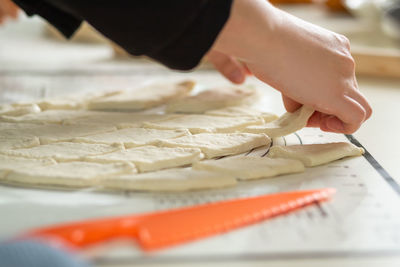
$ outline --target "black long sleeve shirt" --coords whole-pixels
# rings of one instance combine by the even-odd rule
[[[232,0],[105,0],[12,0],[26,12],[28,16],[38,15],[44,18],[52,24],[67,37],[71,37],[80,25],[82,21],[86,21],[104,35],[119,45],[132,55],[145,55],[173,69],[186,70],[191,69],[196,66],[204,55],[211,47],[229,17]]]

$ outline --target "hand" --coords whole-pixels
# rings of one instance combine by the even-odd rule
[[[2,24],[8,17],[13,19],[17,18],[18,12],[18,7],[10,0],[0,0],[0,24]]]
[[[242,84],[245,80],[247,75],[251,75],[251,73],[247,66],[232,56],[227,55],[223,53],[213,50],[207,53],[207,58],[222,75],[232,82],[238,84]]]
[[[213,50],[236,57],[241,59],[255,76],[281,92],[283,96],[285,106],[288,111],[293,111],[303,104],[311,106],[318,111],[309,119],[309,126],[318,127],[326,131],[352,133],[358,129],[364,121],[371,116],[372,110],[366,99],[358,89],[354,68],[354,61],[351,56],[349,42],[345,37],[296,18],[272,6],[264,0],[235,0],[232,7],[231,16],[213,46]]]

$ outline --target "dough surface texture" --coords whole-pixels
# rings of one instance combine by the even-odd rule
[[[140,110],[157,106],[164,104],[170,100],[186,96],[193,88],[195,84],[193,81],[183,81],[185,82],[177,83],[155,84],[129,91],[122,91],[121,93],[109,96],[98,98],[88,102],[88,108],[94,110]]]
[[[258,133],[266,133],[269,137],[274,138],[287,135],[295,132],[303,128],[307,125],[308,120],[315,110],[306,106],[304,106],[299,109],[293,113],[288,112],[283,115],[277,119],[269,123],[263,125],[249,126],[243,132]]]
[[[175,169],[169,169],[153,172],[137,174],[123,175],[109,178],[104,180],[104,184],[106,188],[115,189],[146,191],[183,191],[218,188],[232,186],[237,183],[236,179],[232,176],[225,174],[218,173],[200,170],[194,170],[191,168],[179,168]]]
[[[125,148],[130,148],[139,146],[150,145],[154,145],[162,139],[171,139],[191,134],[186,129],[170,130],[163,130],[140,128],[126,128],[111,132],[90,135],[85,137],[76,138],[72,141],[76,142],[91,143],[111,144],[120,143],[124,144]]]
[[[86,160],[102,163],[117,162],[121,162],[128,161],[134,163],[140,172],[146,172],[182,166],[189,165],[203,158],[203,156],[200,149],[194,148],[171,148],[165,147],[145,146],[124,150],[106,154],[97,156],[87,157]]]
[[[327,163],[346,157],[355,156],[359,156],[365,153],[363,149],[354,145],[350,143],[344,142],[336,142],[338,143],[315,144],[300,145],[282,146],[274,146],[269,149],[268,157],[275,158],[287,158],[299,160],[303,162],[306,167],[311,167],[321,165]]]
[[[160,146],[171,147],[178,147],[199,148],[204,153],[206,158],[212,158],[243,153],[248,151],[256,147],[265,146],[271,143],[270,138],[263,134],[238,133],[224,134],[214,134],[205,133],[181,137],[169,140],[164,140],[159,143]]]
[[[193,169],[217,172],[231,175],[240,180],[246,180],[255,179],[278,176],[278,175],[303,172],[305,169],[303,164],[301,161],[289,159],[273,159],[265,157],[239,156],[232,157],[224,158],[217,160],[209,160],[197,162],[193,165]]]
[[[194,113],[202,113],[208,110],[215,109],[232,106],[241,104],[247,101],[252,97],[256,95],[256,91],[254,90],[235,87],[219,87],[207,90],[206,90],[192,96],[188,96],[173,100],[169,102],[166,108],[167,112]]]
[[[277,119],[278,117],[277,115],[272,113],[266,112],[262,112],[258,110],[252,109],[251,107],[241,106],[231,106],[233,107],[228,107],[224,108],[211,110],[207,111],[204,113],[205,115],[220,116],[231,117],[244,116],[248,116],[259,117],[263,118],[265,123],[267,123]]]
[[[263,121],[261,118],[253,117],[238,117],[230,118],[218,116],[196,115],[182,115],[177,117],[157,122],[147,122],[142,125],[146,128],[161,129],[167,129],[171,130],[176,129],[188,129],[192,134],[201,133],[222,133],[233,132],[238,131],[243,129],[249,125],[259,125],[263,123]]]

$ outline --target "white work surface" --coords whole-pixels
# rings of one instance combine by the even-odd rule
[[[205,191],[179,194],[146,194],[142,193],[108,194],[91,191],[54,191],[0,186],[0,238],[4,239],[36,226],[87,218],[133,213],[230,198],[290,190],[326,187],[335,187],[339,191],[332,201],[262,223],[226,234],[144,256],[134,245],[120,249],[110,249],[104,254],[97,257],[99,266],[202,266],[206,265],[229,266],[353,266],[400,266],[400,197],[397,185],[377,166],[371,166],[372,158],[362,157],[342,160],[325,166],[308,169],[306,173],[251,182],[241,183],[234,189]],[[44,41],[38,38],[39,22],[30,21],[37,26],[27,32],[27,21],[0,30],[0,102],[31,100],[46,96],[64,95],[77,92],[138,86],[142,82],[193,77],[203,86],[228,84],[220,75],[209,70],[199,70],[193,73],[175,73],[151,64],[134,61],[117,61],[111,58],[111,50],[103,45],[65,44],[53,41]],[[398,183],[400,182],[400,141],[398,137],[400,130],[398,104],[400,100],[400,81],[360,78],[359,84],[374,108],[374,114],[354,136]],[[248,84],[264,89],[265,95],[260,105],[263,109],[280,113],[284,112],[278,92],[254,79],[249,79]],[[298,133],[304,143],[346,140],[346,136],[330,134],[308,129]],[[287,143],[298,143],[300,139],[294,135],[287,137]]]

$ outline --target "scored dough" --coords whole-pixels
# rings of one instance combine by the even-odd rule
[[[235,87],[220,87],[216,88],[203,91],[195,95],[172,100],[172,101],[167,104],[166,111],[169,112],[194,113],[202,113],[208,110],[221,108],[236,105],[242,104],[245,102],[249,102],[251,98],[256,95],[256,91],[254,90]]]
[[[246,180],[272,177],[283,174],[303,172],[305,169],[303,164],[301,161],[289,159],[273,159],[265,157],[238,156],[236,157],[229,157],[216,160],[211,160],[201,161],[193,164],[193,169],[213,171],[234,176],[235,177],[240,180]]]
[[[121,93],[110,96],[101,97],[88,102],[88,109],[97,110],[139,110],[158,106],[164,104],[170,100],[186,96],[193,88],[196,82],[190,81],[186,81],[178,83],[173,83],[155,84],[129,91],[122,91]]]
[[[129,163],[97,164],[98,163],[80,162],[65,162],[63,163],[48,165],[43,165],[29,166],[29,170],[28,168],[15,169],[10,172],[1,180],[10,183],[17,183],[35,185],[54,185],[70,187],[86,187],[98,185],[102,178],[117,176],[123,174],[136,173],[135,167]]]
[[[191,134],[188,130],[184,129],[170,130],[163,130],[140,128],[127,128],[111,132],[97,134],[84,137],[80,137],[73,139],[73,142],[95,143],[108,144],[113,144],[117,143],[124,144],[125,148],[129,148],[146,145],[151,145],[155,144],[162,139],[171,139]]]
[[[23,122],[28,123],[34,123],[47,124],[45,123],[61,124],[64,120],[69,119],[75,119],[80,117],[84,117],[96,113],[92,111],[80,110],[47,110],[37,113],[33,113],[20,116],[16,117],[10,116],[0,116],[0,120],[4,122],[12,122],[19,123]]]
[[[181,168],[177,169],[168,169],[155,172],[145,173],[133,175],[123,175],[116,177],[112,177],[104,179],[103,182],[106,188],[122,190],[155,191],[183,191],[218,188],[232,186],[237,183],[236,179],[232,176],[225,174],[211,172],[199,170],[194,170],[191,168]]]
[[[28,170],[34,167],[41,166],[46,166],[51,165],[56,163],[54,160],[50,159],[30,159],[0,155],[0,179],[1,179],[5,178],[8,173],[13,170]]]
[[[258,125],[263,123],[263,119],[255,117],[235,117],[227,119],[227,117],[216,116],[198,115],[183,115],[173,118],[156,122],[145,122],[142,126],[146,128],[163,129],[188,129],[192,134],[201,133],[214,133],[212,132],[220,133],[233,132],[244,129],[247,125]]]
[[[35,104],[29,103],[25,103],[23,104],[18,104],[4,105],[0,105],[0,115],[13,116],[21,116],[27,114],[42,112],[39,106]]]
[[[221,116],[229,117],[246,116],[260,117],[263,118],[265,123],[270,122],[277,119],[278,117],[277,115],[272,113],[266,112],[262,112],[258,110],[252,109],[251,107],[243,106],[234,106],[232,107],[227,107],[225,108],[206,111],[204,114],[206,115]]]
[[[301,160],[306,167],[310,167],[324,164],[336,160],[346,157],[353,156],[359,156],[364,153],[364,149],[356,146],[350,143],[344,142],[336,142],[338,143],[315,144],[298,145],[284,146],[274,146],[269,149],[268,157],[275,158],[286,158]]]
[[[12,137],[14,136],[8,137],[2,137],[4,136],[0,137],[0,152],[2,151],[6,151],[14,149],[23,148],[28,148],[38,146],[40,145],[40,141],[39,138],[35,137]]]
[[[203,156],[200,149],[194,148],[171,148],[165,147],[145,146],[115,152],[97,156],[87,157],[84,160],[102,163],[128,161],[133,162],[140,172],[146,172],[182,166],[189,165],[203,158]]]
[[[94,144],[79,143],[63,142],[55,143],[28,148],[18,149],[13,150],[1,151],[1,153],[6,155],[22,157],[29,158],[52,158],[58,161],[71,161],[80,160],[85,157],[90,156],[99,155],[116,151],[122,149],[122,147],[116,145]]]
[[[145,122],[160,121],[170,119],[175,117],[179,115],[152,114],[137,112],[108,112],[96,111],[86,116],[84,116],[77,118],[64,119],[63,124],[69,125],[78,124],[96,124],[109,125],[114,126],[120,129],[123,128],[137,127],[141,127],[144,121]]]
[[[266,135],[262,134],[239,133],[223,134],[214,134],[204,133],[189,136],[185,136],[169,140],[164,140],[159,143],[160,146],[171,147],[179,147],[198,148],[205,154],[206,158],[211,158],[229,155],[244,153],[256,147],[264,146],[270,144],[271,140]]]
[[[308,120],[315,110],[310,107],[304,106],[299,109],[293,113],[288,112],[283,115],[277,119],[269,123],[262,125],[248,126],[243,132],[258,133],[266,133],[269,137],[274,138],[282,136],[285,136],[303,128],[307,125]]]

